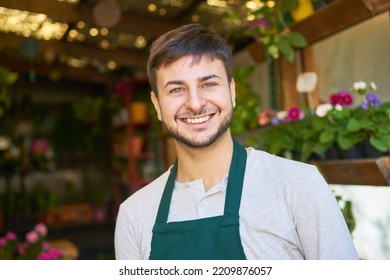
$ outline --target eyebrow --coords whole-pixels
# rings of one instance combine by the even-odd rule
[[[202,82],[210,79],[215,78],[221,79],[218,75],[214,74],[209,74],[211,75],[208,75],[198,78],[198,81]],[[180,85],[184,84],[184,81],[182,80],[171,80],[166,83],[164,87],[165,88],[170,85]]]

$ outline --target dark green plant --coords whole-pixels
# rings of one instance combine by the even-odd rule
[[[257,127],[257,115],[260,110],[260,99],[258,95],[252,90],[251,85],[248,81],[249,76],[254,72],[254,66],[248,66],[250,67],[234,68],[233,71],[233,76],[235,81],[236,89],[236,106],[234,109],[233,117],[233,121],[230,128],[233,135],[241,135]]]
[[[11,107],[11,98],[9,94],[9,87],[15,83],[18,77],[18,73],[10,71],[10,70],[4,67],[0,66],[0,119],[2,118],[6,111],[10,109]]]
[[[356,222],[352,209],[352,202],[348,200],[342,199],[344,198],[340,195],[335,195],[336,199],[340,206],[340,208],[348,228],[350,233],[352,234],[356,226]]]

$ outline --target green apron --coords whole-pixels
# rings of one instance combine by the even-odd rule
[[[177,169],[177,160],[172,168],[161,199],[155,223],[153,229],[153,233],[151,245],[151,251],[149,259],[155,260],[242,260],[246,258],[241,242],[239,230],[239,212],[247,155],[246,150],[234,141],[233,155],[228,177],[228,184],[226,190],[226,195],[224,211],[224,215],[187,221],[175,222],[167,222],[170,204],[176,177]]]

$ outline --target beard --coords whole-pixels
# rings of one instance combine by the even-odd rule
[[[231,124],[233,115],[233,110],[231,110],[222,120],[216,132],[210,135],[205,139],[201,140],[197,140],[196,138],[187,137],[179,132],[177,127],[173,127],[168,124],[162,119],[162,124],[167,133],[175,139],[183,144],[188,146],[192,148],[202,148],[207,147],[211,145],[222,135],[228,130]],[[201,132],[206,129],[199,129],[194,132]]]

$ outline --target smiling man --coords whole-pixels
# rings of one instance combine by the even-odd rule
[[[229,129],[235,105],[235,84],[232,75],[230,49],[221,37],[200,25],[192,24],[180,27],[165,34],[155,41],[151,50],[147,68],[152,91],[151,97],[160,121],[166,130],[174,139],[178,157],[174,165],[157,179],[134,194],[120,205],[115,232],[116,259],[220,259],[358,259],[352,240],[336,200],[325,181],[314,166],[281,158],[250,148],[244,148],[233,139]]]

